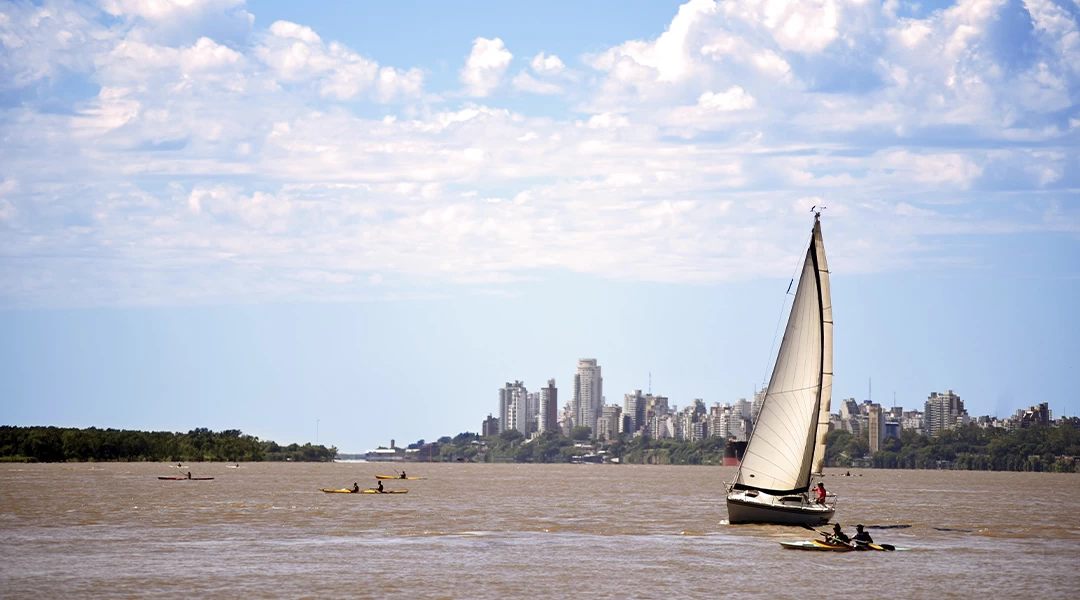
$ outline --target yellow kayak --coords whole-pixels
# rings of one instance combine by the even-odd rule
[[[425,477],[409,477],[403,478],[399,476],[385,475],[375,475],[376,479],[387,480],[425,480]]]
[[[381,493],[388,494],[407,493],[409,491],[405,489],[393,490],[386,490],[380,493],[378,490],[372,489],[360,490],[359,492],[355,492],[351,489],[339,489],[319,488],[320,491],[327,493],[350,493],[373,494],[379,494]]]

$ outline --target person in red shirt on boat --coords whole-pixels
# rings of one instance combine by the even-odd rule
[[[822,482],[819,482],[816,487],[816,496],[815,503],[823,505],[826,503],[826,499],[827,493],[825,488]]]

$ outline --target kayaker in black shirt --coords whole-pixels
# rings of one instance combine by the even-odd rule
[[[834,523],[832,534],[828,534],[825,540],[829,543],[839,545],[849,545],[851,541],[847,535],[843,533],[840,523]]]
[[[383,485],[381,480],[379,480],[378,483],[377,487],[377,491],[380,493],[384,493],[384,490]]]
[[[400,477],[400,479],[407,479],[406,474],[404,471],[402,471]]]
[[[858,544],[874,544],[873,540],[869,533],[865,532],[863,525],[860,524],[856,526],[857,533],[852,540]]]
[[[190,480],[192,478],[191,473],[192,472],[188,471],[186,477],[186,478]]]
[[[352,493],[358,493],[360,490],[357,482],[354,482],[354,484],[351,490]]]

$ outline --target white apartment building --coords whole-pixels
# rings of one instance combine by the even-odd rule
[[[576,426],[589,426],[594,435],[597,430],[597,421],[600,417],[603,404],[603,397],[601,367],[597,363],[597,359],[579,359],[577,365],[577,372],[574,378],[574,397],[573,402],[575,413],[574,421]]]

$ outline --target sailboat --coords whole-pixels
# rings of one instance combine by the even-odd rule
[[[831,397],[833,327],[828,268],[822,238],[819,212],[815,212],[814,227],[785,331],[762,405],[735,478],[727,490],[728,523],[767,523],[797,525],[816,525],[827,523],[835,513],[835,497],[825,504],[813,503],[809,494],[813,474],[820,474],[823,467]]]

